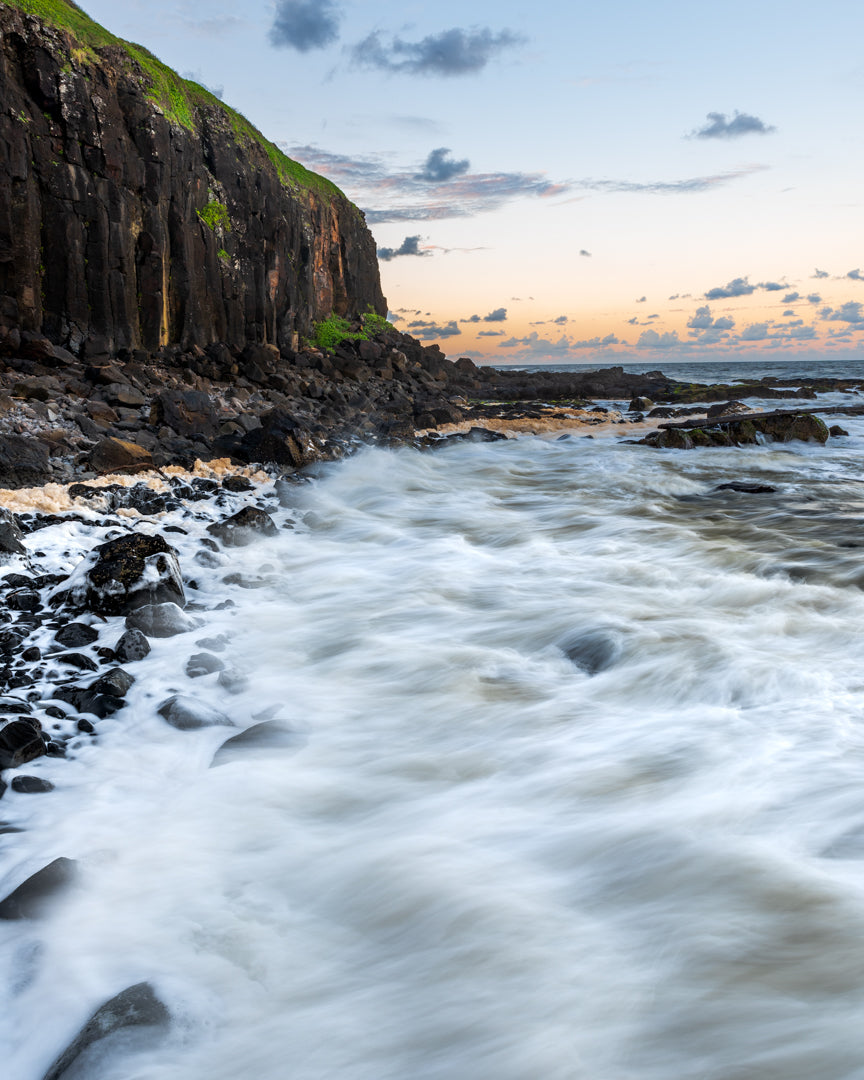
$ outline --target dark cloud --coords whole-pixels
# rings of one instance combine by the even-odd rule
[[[735,324],[733,318],[724,316],[714,319],[711,314],[710,307],[706,305],[698,308],[695,313],[687,322],[687,327],[696,332],[695,337],[701,332],[710,330],[719,331],[731,330]]]
[[[829,277],[829,273],[820,269],[816,268],[811,278],[818,279],[823,279]]]
[[[766,125],[763,121],[754,116],[736,111],[731,119],[727,120],[726,114],[713,112],[706,114],[709,123],[691,133],[690,138],[713,139],[724,139],[735,138],[750,134],[768,134],[777,131],[775,127]]]
[[[561,315],[553,320],[554,325],[563,325],[567,324],[569,320],[566,315]]]
[[[579,254],[582,257],[591,257],[591,252],[588,251],[584,249],[580,249]]]
[[[639,298],[634,302],[639,303],[645,303],[647,300],[647,298],[644,294],[643,296]]]
[[[280,48],[290,48],[303,53],[330,45],[338,39],[341,14],[334,0],[277,0],[274,21],[268,35],[271,45]]]
[[[647,348],[664,348],[681,346],[684,343],[679,340],[677,331],[671,331],[659,333],[655,330],[649,329],[642,332],[636,344],[638,347]]]
[[[431,253],[429,251],[420,249],[419,245],[422,238],[420,235],[406,236],[399,248],[382,248],[378,249],[377,254],[379,259],[385,261],[389,261],[397,257],[406,256],[428,257]]]
[[[416,42],[408,42],[396,37],[386,43],[378,30],[352,48],[351,54],[354,64],[396,74],[454,77],[473,74],[480,71],[501,52],[523,42],[524,38],[507,30],[495,32],[488,28],[481,28],[469,31],[453,28],[424,38]]]
[[[851,324],[864,324],[864,306],[861,302],[853,301],[849,301],[834,309],[827,307],[820,310],[819,314],[822,319],[829,321],[842,321]]]
[[[484,317],[484,322],[502,322],[507,320],[507,312],[506,308],[499,308],[492,311]]]
[[[421,339],[426,340],[459,336],[462,332],[454,320],[442,325],[437,323],[417,320],[408,324],[408,330],[415,336]]]
[[[498,330],[487,330],[479,332],[478,337],[493,337],[504,336],[504,331]]]
[[[437,148],[430,152],[420,173],[416,174],[415,179],[433,182],[445,182],[468,171],[470,164],[468,159],[459,160],[447,160],[447,156],[452,152],[448,148]]]
[[[784,318],[785,317],[790,317],[795,315],[795,311],[792,309],[787,309],[782,313]]]
[[[852,280],[859,281],[864,281],[864,275],[860,269],[855,269],[849,271],[846,275],[847,278]]]
[[[816,293],[812,293],[807,295],[806,300],[812,304],[818,304],[822,302],[822,298],[820,294]]]
[[[768,327],[768,322],[750,324],[744,329],[739,336],[739,341],[760,341],[769,338]]]
[[[788,288],[788,285],[775,282],[762,282],[757,287],[769,292],[773,292],[782,291]]]
[[[757,286],[750,284],[747,278],[736,278],[729,282],[726,286],[713,288],[704,294],[705,299],[712,300],[723,299],[747,295],[750,295],[756,291]]]
[[[783,304],[788,304],[793,303],[800,299],[800,293],[796,292],[789,292],[783,299]]]

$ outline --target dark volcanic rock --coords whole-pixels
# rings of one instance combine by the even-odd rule
[[[297,747],[299,740],[297,735],[284,720],[275,719],[260,722],[232,737],[220,746],[213,758],[212,766],[219,766],[242,758],[252,751],[270,751]]]
[[[170,725],[180,730],[192,730],[210,726],[233,726],[233,722],[224,714],[214,709],[195,698],[175,694],[160,705],[158,712]]]
[[[0,903],[0,919],[13,920],[38,917],[57,894],[73,881],[77,872],[77,865],[75,861],[61,856],[28,878]]]
[[[244,460],[251,462],[272,463],[298,468],[308,463],[310,457],[307,447],[308,433],[295,419],[291,414],[279,409],[275,409],[263,416],[261,427],[248,432],[243,437],[238,449]]]
[[[45,744],[40,732],[32,721],[22,719],[9,722],[0,731],[0,769],[14,769],[45,754]]]
[[[158,82],[122,42],[95,50],[11,6],[0,7],[0,40],[3,104],[0,116],[0,291],[6,323],[22,338],[21,331],[46,336],[30,342],[34,357],[57,364],[61,359],[50,343],[67,345],[73,353],[104,360],[121,348],[155,351],[170,341],[185,350],[219,341],[242,348],[247,342],[270,342],[287,350],[320,319],[372,309],[385,315],[373,239],[360,212],[333,185],[293,164],[202,88],[172,75]]]
[[[271,516],[265,512],[254,507],[247,507],[221,522],[208,526],[208,532],[218,538],[227,546],[246,546],[262,536],[267,537],[277,535],[278,530]]]
[[[742,493],[754,494],[759,493],[772,493],[777,490],[775,487],[755,482],[747,482],[733,481],[716,486],[713,491],[720,491],[729,490]]]
[[[55,635],[55,641],[65,648],[78,648],[91,644],[97,640],[99,636],[98,631],[89,625],[82,623],[70,623],[60,629]]]
[[[7,555],[26,555],[27,549],[22,543],[24,535],[21,530],[14,515],[4,508],[0,508],[0,558]]]
[[[45,483],[51,476],[48,445],[38,439],[16,435],[0,435],[0,487],[17,488],[39,486]],[[0,205],[0,220],[2,220],[2,205]],[[3,196],[0,189],[0,204]],[[0,9],[0,19],[2,19],[2,9]]]
[[[185,596],[175,549],[160,535],[130,534],[101,545],[81,564],[69,589],[58,592],[68,603],[102,615],[122,614],[143,605],[174,601],[185,604]],[[79,573],[89,563],[89,569]]]
[[[92,658],[84,654],[76,652],[68,652],[59,655],[53,658],[59,662],[76,668],[80,670],[94,672],[98,670],[98,665]]]
[[[122,699],[113,694],[102,694],[89,687],[71,686],[63,686],[53,690],[54,698],[59,701],[63,701],[77,712],[91,714],[100,719],[107,718],[122,709],[125,703]]]
[[[164,638],[174,636],[197,628],[199,624],[196,620],[185,614],[180,607],[170,602],[148,605],[135,610],[126,618],[126,627],[130,630],[137,630],[148,637]]]
[[[159,394],[153,401],[150,418],[152,425],[166,425],[182,436],[189,437],[199,435],[205,437],[214,437],[219,433],[220,421],[209,394],[199,391],[179,391],[169,390]]]
[[[50,780],[40,777],[25,775],[19,775],[12,778],[11,785],[12,790],[18,793],[24,793],[28,794],[39,793],[47,793],[54,790],[54,785]]]
[[[107,437],[99,442],[91,452],[89,460],[92,469],[101,474],[124,473],[135,473],[153,468],[153,459],[151,453],[134,443],[114,437]]]
[[[185,669],[187,675],[191,678],[196,678],[222,670],[226,666],[222,660],[211,653],[205,652],[200,652],[192,655],[187,662]]]
[[[101,1006],[91,1017],[76,1037],[44,1075],[43,1080],[61,1080],[80,1056],[92,1045],[121,1029],[132,1027],[144,1027],[167,1029],[170,1022],[170,1013],[156,995],[149,983],[143,982],[126,989]],[[85,1075],[77,1070],[75,1075]]]
[[[91,691],[98,694],[109,695],[119,698],[124,698],[135,682],[135,678],[121,668],[117,667],[110,670],[102,675],[87,688]]]
[[[127,630],[118,641],[114,648],[116,659],[122,663],[134,662],[145,658],[151,652],[151,647],[144,633],[140,629],[132,628]]]

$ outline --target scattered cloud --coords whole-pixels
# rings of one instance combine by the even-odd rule
[[[783,304],[788,304],[793,303],[797,301],[801,298],[800,293],[796,292],[789,292],[783,299]]]
[[[818,304],[822,302],[822,298],[820,294],[816,293],[812,293],[807,295],[806,300],[812,304]]]
[[[735,326],[734,318],[724,316],[714,319],[711,314],[710,307],[706,305],[698,308],[695,313],[687,322],[687,327],[696,332],[693,336],[698,336],[699,332],[708,330],[723,331],[730,330]]]
[[[484,317],[484,322],[502,322],[507,320],[507,312],[506,308],[499,308],[494,310]]]
[[[739,335],[739,341],[759,341],[764,340],[769,337],[768,326],[768,322],[749,324]]]
[[[484,68],[503,51],[523,43],[525,39],[507,30],[495,32],[488,28],[469,30],[452,28],[411,43],[396,36],[386,43],[380,31],[373,32],[351,50],[352,59],[356,65],[396,74],[451,77],[475,74]]]
[[[849,271],[846,275],[847,278],[852,280],[859,281],[864,281],[864,273],[859,269],[855,269]]]
[[[504,336],[504,331],[500,330],[486,330],[478,332],[478,337],[493,337]]]
[[[787,285],[775,282],[762,282],[757,287],[769,292],[773,292],[782,291],[790,287]]]
[[[673,181],[649,181],[645,182],[610,180],[599,180],[587,179],[572,182],[572,187],[607,193],[685,194],[705,192],[726,184],[734,180],[765,170],[768,166],[757,164],[751,164],[735,170],[705,176]]]
[[[829,273],[820,269],[816,268],[811,278],[818,279],[823,279],[829,277]]]
[[[864,306],[861,302],[853,301],[849,301],[834,309],[827,307],[822,308],[819,313],[820,317],[824,320],[831,321],[842,321],[851,324],[864,324]]]
[[[552,320],[555,325],[564,325],[568,323],[569,319],[566,315],[561,315]]]
[[[665,348],[681,346],[684,343],[679,340],[677,331],[670,331],[659,333],[655,330],[650,329],[643,331],[636,343],[638,347],[645,348]]]
[[[585,249],[580,249],[579,254],[579,256],[584,257],[592,257],[590,252]]]
[[[334,0],[277,0],[274,21],[268,35],[271,45],[278,48],[290,48],[303,53],[326,47],[338,40],[341,13]]]
[[[389,248],[385,247],[378,249],[377,254],[379,259],[385,261],[389,261],[395,258],[403,256],[409,256],[428,257],[432,252],[420,248],[420,242],[422,238],[419,234],[413,236],[406,236],[401,245],[397,248]]]
[[[795,315],[795,311],[792,309],[787,309],[789,310],[784,310],[783,315],[783,317],[790,317]]]
[[[466,173],[470,166],[470,161],[466,159],[459,161],[446,158],[452,152],[447,148],[432,149],[425,162],[422,171],[416,175],[414,179],[435,182],[445,182],[456,176]]]
[[[408,330],[415,336],[423,340],[427,340],[459,336],[462,332],[456,322],[452,320],[445,324],[417,320],[408,324]]]
[[[704,294],[706,300],[714,300],[730,298],[747,295],[750,295],[755,292],[758,286],[750,284],[746,277],[744,278],[736,278],[731,281],[725,286],[712,288]]]
[[[634,302],[639,303],[645,303],[647,300],[647,296],[643,295]]]
[[[736,138],[750,134],[768,134],[776,131],[775,127],[767,125],[760,119],[754,116],[736,111],[728,121],[725,113],[711,112],[707,114],[708,123],[690,134],[689,138],[712,139],[725,139]]]

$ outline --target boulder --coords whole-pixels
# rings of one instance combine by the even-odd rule
[[[54,790],[54,785],[51,781],[41,777],[25,775],[17,775],[12,779],[11,784],[12,790],[18,793],[32,794],[35,793],[46,793]]]
[[[131,442],[111,436],[103,439],[94,447],[89,456],[90,467],[99,474],[123,473],[133,473],[152,469],[154,464],[150,452]]]
[[[88,689],[92,692],[103,695],[109,695],[119,698],[124,698],[135,682],[135,678],[121,668],[115,667],[106,672],[89,685]]]
[[[193,730],[211,726],[233,726],[233,722],[223,713],[207,705],[195,698],[182,695],[174,695],[162,703],[157,711],[170,725],[180,730]]]
[[[152,399],[150,421],[154,426],[168,426],[179,435],[187,438],[197,436],[211,438],[218,435],[221,422],[210,396],[203,391],[191,390],[165,390]]]
[[[114,648],[116,659],[122,663],[134,662],[143,659],[151,652],[151,647],[144,633],[138,628],[127,629],[118,641]]]
[[[195,678],[207,675],[224,669],[225,664],[221,659],[209,652],[200,652],[192,655],[186,663],[185,671],[188,677]]]
[[[173,601],[185,606],[185,597],[179,565],[174,548],[161,535],[129,534],[98,546],[76,569],[67,581],[53,595],[52,599],[63,599],[72,606],[103,615],[124,614],[141,606]]]
[[[21,719],[10,721],[0,731],[0,769],[14,769],[45,754],[45,743],[38,727],[34,721]]]
[[[72,622],[61,628],[55,635],[54,641],[65,648],[78,648],[91,644],[99,638],[98,630],[84,623]]]
[[[14,435],[0,435],[0,487],[13,488],[40,486],[50,479],[49,446],[37,438]]]
[[[228,546],[246,546],[262,536],[277,536],[278,530],[271,516],[264,511],[253,507],[247,507],[234,515],[220,522],[210,525],[207,531]]]
[[[199,622],[185,614],[179,606],[171,602],[141,606],[127,616],[126,623],[127,630],[137,630],[148,637],[164,638],[187,632],[198,628]]]
[[[0,559],[5,560],[5,556],[26,555],[27,550],[23,543],[23,534],[14,515],[4,508],[0,508]]]
[[[306,447],[309,433],[300,426],[291,414],[279,409],[273,409],[262,418],[261,427],[248,432],[242,438],[239,449],[244,459],[249,462],[272,463],[299,468],[311,459]]]
[[[285,749],[296,749],[299,740],[297,735],[284,720],[274,719],[258,723],[230,738],[217,749],[210,767],[223,765],[242,758],[252,752]]]
[[[149,983],[143,982],[126,989],[105,1003],[93,1014],[73,1041],[56,1060],[45,1074],[42,1080],[61,1080],[80,1056],[92,1045],[119,1030],[130,1027],[146,1027],[166,1029],[170,1022],[170,1015],[166,1007],[158,998]],[[76,1075],[86,1075],[76,1069]]]
[[[38,917],[57,894],[75,879],[78,864],[73,860],[61,857],[41,869],[27,879],[0,903],[0,920],[14,920]]]

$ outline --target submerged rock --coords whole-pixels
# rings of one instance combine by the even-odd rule
[[[299,740],[297,735],[284,720],[273,719],[258,723],[230,738],[219,747],[214,756],[211,767],[227,764],[235,760],[241,759],[251,751],[266,751],[297,747]]]
[[[170,1022],[170,1012],[157,996],[149,983],[143,982],[126,989],[102,1005],[90,1018],[71,1044],[66,1049],[44,1075],[43,1080],[61,1080],[79,1056],[92,1045],[122,1028],[139,1027],[167,1028]]]
[[[28,878],[0,903],[0,919],[13,920],[38,917],[59,892],[73,881],[77,873],[77,862],[61,856]]]
[[[115,658],[122,663],[135,662],[143,659],[151,652],[151,647],[144,633],[139,629],[134,627],[127,630],[118,641],[114,648]]]
[[[127,629],[139,631],[148,637],[165,638],[199,628],[199,622],[187,615],[175,603],[165,602],[138,608],[129,615],[126,620]]]
[[[14,792],[29,794],[38,793],[47,793],[54,790],[54,784],[46,778],[28,775],[18,775],[13,778],[11,782],[11,787]]]
[[[174,695],[162,703],[157,711],[170,725],[180,730],[192,730],[212,726],[234,726],[230,718],[223,713],[191,697],[180,695]]]
[[[10,721],[0,731],[0,769],[15,769],[45,754],[45,744],[36,721],[22,719]]]
[[[246,546],[262,536],[277,536],[278,530],[271,516],[264,511],[253,507],[247,507],[223,521],[209,526],[207,531],[218,538],[227,546]]]

